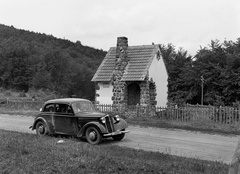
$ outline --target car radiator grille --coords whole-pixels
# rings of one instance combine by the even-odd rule
[[[109,133],[116,131],[114,129],[113,122],[113,118],[109,116],[105,117],[106,119],[106,126]]]

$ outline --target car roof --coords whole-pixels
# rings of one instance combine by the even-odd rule
[[[45,104],[50,103],[68,103],[68,104],[81,101],[88,101],[90,100],[79,98],[58,98],[60,99],[55,99],[49,100],[46,102],[45,103]]]

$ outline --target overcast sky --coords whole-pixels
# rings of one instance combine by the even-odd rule
[[[129,45],[146,45],[154,43],[157,44],[166,44],[171,43],[176,46],[176,49],[182,48],[188,51],[191,55],[195,55],[200,46],[208,46],[211,40],[219,39],[222,43],[224,39],[235,41],[240,37],[240,0],[0,0],[0,24],[12,25],[16,28],[42,33],[51,34],[58,38],[64,38],[76,42],[78,39],[82,44],[107,51],[111,47],[116,46],[117,37],[122,36],[127,36]]]

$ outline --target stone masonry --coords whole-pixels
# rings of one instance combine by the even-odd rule
[[[127,52],[128,43],[128,39],[125,37],[118,37],[117,40],[116,55],[116,59],[115,68],[112,79],[113,89],[113,93],[112,100],[114,105],[117,104],[123,104],[126,102],[125,99],[125,95],[126,83],[123,81],[121,81],[124,71],[128,63]]]
[[[111,76],[105,77],[109,79],[103,81],[111,82],[112,88],[112,94],[111,98],[112,100],[112,104],[115,105],[115,111],[119,111],[123,107],[129,105],[144,106],[148,106],[145,108],[153,108],[157,105],[156,97],[157,93],[156,92],[156,85],[152,78],[150,79],[148,70],[141,68],[147,65],[146,62],[151,61],[149,53],[148,54],[149,47],[145,47],[141,48],[141,46],[133,47],[128,47],[128,39],[125,37],[118,37],[117,40],[116,50],[111,49],[111,55],[113,55],[115,50],[115,65],[111,63],[109,65],[111,68],[111,70],[114,69]],[[96,98],[101,96],[97,92],[100,88],[99,84],[98,86],[97,75],[94,80],[96,82],[95,85],[96,92],[95,93],[95,99],[96,103],[99,103]],[[125,81],[122,80],[125,72],[126,71],[125,75],[127,80]],[[142,75],[140,79],[141,72],[145,76],[144,80]],[[103,71],[105,74],[109,73]],[[112,61],[112,56],[110,60]],[[131,57],[131,60],[128,58]],[[129,63],[129,67],[127,67]],[[102,75],[103,76],[100,79],[105,76]]]
[[[118,37],[117,40],[115,69],[113,74],[112,81],[113,89],[113,93],[112,100],[114,105],[122,105],[127,104],[128,97],[127,94],[127,83],[123,81],[121,81],[123,74],[128,63],[127,51],[128,43],[128,39],[125,37]],[[142,106],[147,106],[152,105],[152,106],[156,105],[156,100],[155,102],[156,96],[156,89],[155,84],[152,79],[149,80],[148,74],[144,81],[140,82],[139,81],[140,93],[140,103],[138,103]]]

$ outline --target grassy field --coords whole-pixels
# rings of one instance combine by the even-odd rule
[[[225,164],[173,156],[159,153],[148,152],[115,146],[114,143],[106,141],[99,146],[92,146],[87,143],[70,138],[61,138],[66,142],[62,144],[57,144],[59,138],[51,137],[38,137],[35,135],[24,134],[0,130],[0,173],[21,173],[75,173],[143,173],[182,174],[207,173],[212,174],[227,173],[229,166]],[[183,129],[193,131],[197,131],[220,134],[239,134],[240,131],[230,127],[226,128],[219,125],[208,123],[190,122],[192,123],[176,122],[169,120],[162,120],[155,118],[140,118],[126,118],[127,122],[132,125],[138,125],[146,127],[155,127],[173,129]],[[35,116],[38,112],[37,110],[30,107],[25,108],[19,107],[17,109],[0,107],[0,113],[16,115]]]
[[[142,173],[183,174],[193,174],[197,173],[212,174],[225,174],[228,170],[228,165],[216,162],[205,161],[180,157],[158,153],[148,152],[115,146],[111,141],[104,141],[100,146],[92,146],[85,142],[73,138],[39,137],[35,135],[0,130],[0,169],[1,173],[22,173],[52,173],[68,173],[72,174],[81,173]],[[60,144],[57,143],[60,138],[66,142]]]

